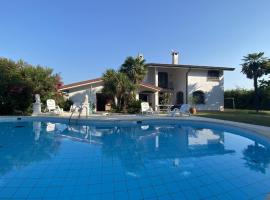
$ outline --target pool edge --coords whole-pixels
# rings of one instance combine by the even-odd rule
[[[87,118],[83,117],[84,118],[80,118],[80,122],[87,121],[110,122],[115,121],[119,122],[142,121],[144,120],[149,121],[162,120],[166,120],[179,121],[177,120],[192,121],[205,122],[231,126],[242,129],[255,132],[260,135],[264,136],[270,139],[270,127],[258,125],[244,123],[240,122],[236,122],[225,120],[202,117],[194,116],[186,117],[188,116],[182,117],[175,117],[161,116],[153,115],[155,116],[147,115],[149,116],[141,115],[111,115],[109,116],[91,116]],[[63,120],[68,123],[69,117],[65,116],[56,116],[40,115],[38,116],[0,116],[0,122],[4,122],[21,121],[37,119],[48,119]]]

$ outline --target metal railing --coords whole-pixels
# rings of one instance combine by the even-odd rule
[[[86,116],[85,116],[87,119],[88,115],[88,110],[87,112],[88,107],[84,105],[80,106],[76,106],[76,107],[72,109],[71,114],[69,118],[69,125],[71,122],[73,114],[77,111],[78,108],[79,114],[76,120],[75,124],[78,124],[78,121],[81,117],[82,112],[85,108],[86,110]]]

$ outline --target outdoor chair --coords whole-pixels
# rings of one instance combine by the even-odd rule
[[[169,111],[168,115],[174,117],[178,114],[179,115],[181,116],[186,115],[190,116],[191,115],[190,110],[191,106],[188,104],[182,104],[179,110],[179,108],[174,108],[173,110]]]
[[[48,99],[46,102],[47,108],[46,106],[46,110],[50,113],[61,114],[63,111],[64,110],[57,105],[56,104],[55,100],[51,99]]]
[[[141,113],[144,114],[154,114],[154,112],[152,108],[152,106],[151,108],[148,102],[142,102],[141,105]]]

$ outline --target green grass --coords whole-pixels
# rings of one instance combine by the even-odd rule
[[[258,125],[269,126],[270,128],[270,111],[260,111],[259,113],[255,113],[257,112],[253,110],[232,110],[228,109],[223,112],[215,111],[202,111],[197,113],[196,115],[201,117],[205,117],[219,119],[246,123]]]

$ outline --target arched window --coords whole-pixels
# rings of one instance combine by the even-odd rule
[[[205,95],[203,91],[196,91],[194,92],[193,93],[193,100],[195,104],[205,104]]]

